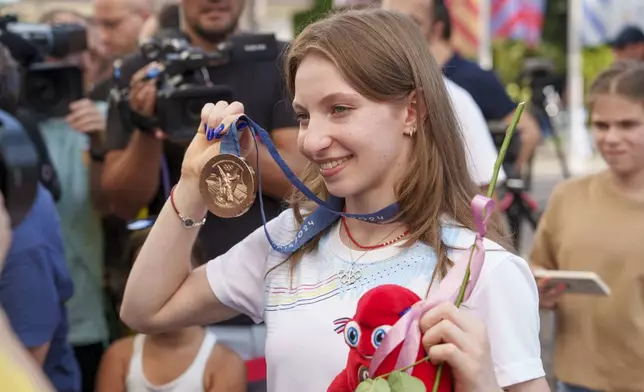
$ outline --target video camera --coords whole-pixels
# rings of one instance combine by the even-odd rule
[[[523,69],[519,76],[519,85],[529,87],[531,91],[531,96],[530,100],[535,109],[540,110],[546,107],[546,95],[550,91],[561,93],[565,79],[562,74],[558,74],[554,63],[551,59],[543,58],[531,58],[524,61]]]
[[[154,118],[145,118],[132,111],[129,105],[129,86],[119,86],[118,81],[122,67],[127,67],[127,60],[115,64],[116,87],[112,90],[111,99],[116,103],[124,128],[132,130],[134,125],[143,131],[159,127],[165,132],[170,140],[177,142],[189,142],[195,135],[195,126],[201,122],[201,109],[205,104],[222,100],[229,102],[233,100],[233,92],[230,86],[216,84],[211,81],[209,68],[240,62],[275,61],[278,56],[277,42],[272,34],[264,35],[243,35],[232,37],[229,41],[221,43],[215,52],[205,52],[200,48],[192,46],[185,37],[158,37],[140,45],[140,51],[147,62],[158,62],[160,66],[160,73],[157,77],[157,94]]]
[[[70,54],[84,51],[87,47],[87,37],[85,28],[81,25],[69,24],[48,25],[44,24],[29,24],[19,23],[16,15],[1,15],[0,20],[0,43],[7,47],[13,57],[21,66],[21,91],[20,106],[46,117],[61,117],[69,113],[69,103],[84,97],[83,71],[76,66],[50,62],[46,62],[47,58],[61,59]]]
[[[36,196],[39,176],[38,169],[38,155],[30,138],[18,120],[0,109],[0,189],[4,197],[5,205],[11,220],[12,227],[17,226],[31,209],[32,204]]]

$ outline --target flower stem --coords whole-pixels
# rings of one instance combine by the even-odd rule
[[[427,356],[410,365],[404,367],[385,374],[376,377],[376,379],[383,378],[385,378],[391,375],[392,373],[397,372],[403,372],[420,364],[429,360],[429,356]]]
[[[493,174],[487,193],[487,197],[490,198],[494,195],[500,169],[519,121],[525,105],[525,101],[518,104],[511,123],[507,130],[500,150],[494,166]],[[471,261],[476,247],[474,244],[471,248],[468,264],[459,292],[458,296],[455,303],[456,307],[460,307],[464,299],[465,292],[469,282]],[[444,363],[440,363],[437,372],[432,392],[437,392],[439,388],[443,369]]]
[[[518,123],[520,119],[523,112],[525,105],[525,101],[518,104],[516,109],[511,123],[506,132],[499,154],[495,163],[494,168],[493,175],[490,184],[488,188],[487,197],[490,198],[493,196],[498,179],[498,176],[504,159],[516,129]]]

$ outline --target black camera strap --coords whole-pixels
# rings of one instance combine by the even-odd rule
[[[130,121],[132,125],[137,128],[142,132],[153,134],[158,127],[159,129],[158,121],[156,117],[150,117],[144,116],[135,111],[130,110]]]

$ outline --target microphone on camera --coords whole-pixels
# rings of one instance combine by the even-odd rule
[[[2,31],[0,34],[0,44],[4,45],[9,51],[14,60],[23,67],[26,67],[34,63],[44,61],[40,53],[36,47],[19,35],[6,31]]]

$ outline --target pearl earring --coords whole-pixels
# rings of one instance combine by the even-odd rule
[[[407,135],[411,137],[413,137],[416,131],[416,127],[414,126],[410,128],[408,132],[405,133],[405,135]]]

